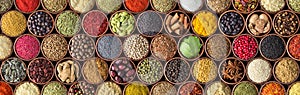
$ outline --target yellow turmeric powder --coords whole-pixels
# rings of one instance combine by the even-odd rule
[[[1,23],[2,23],[1,27],[4,34],[10,37],[16,37],[24,33],[26,28],[26,20],[25,16],[21,13],[17,11],[10,11],[6,13],[2,16],[2,19]]]
[[[208,11],[202,11],[197,14],[196,15],[193,20],[192,22],[193,28],[196,34],[200,35],[201,36],[206,37],[211,35],[216,32],[217,26],[217,20],[216,16],[212,13]]]
[[[133,82],[129,84],[128,85],[125,89],[125,93],[123,94],[128,95],[148,95],[149,94],[149,90],[147,86],[139,82],[135,82],[137,81]]]

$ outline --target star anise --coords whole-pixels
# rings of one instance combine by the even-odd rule
[[[227,64],[225,64],[227,63],[223,64],[222,73],[224,79],[234,80],[232,81],[236,82],[239,81],[240,78],[241,80],[243,73],[239,72],[242,71],[242,67],[241,69],[242,63],[237,60],[234,60],[232,63],[232,60],[228,60]]]

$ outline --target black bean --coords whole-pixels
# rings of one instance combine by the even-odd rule
[[[223,33],[227,35],[233,36],[236,35],[242,31],[241,29],[243,28],[244,24],[244,22],[242,18],[243,18],[242,16],[235,12],[228,12],[224,14],[221,18],[220,23],[219,21],[220,25],[221,26],[219,26]]]

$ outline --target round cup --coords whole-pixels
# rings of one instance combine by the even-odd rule
[[[61,33],[58,28],[57,23],[58,18],[62,13],[67,12],[72,12],[76,14],[79,19],[80,22],[81,20],[81,19],[79,15],[75,12],[71,10],[65,10],[67,11],[62,11],[56,16],[55,21],[55,29],[59,34],[64,36],[65,37],[71,37],[77,34],[81,29],[81,27],[79,27],[79,28],[74,35],[67,36]]]
[[[190,73],[193,79],[198,82],[198,83],[203,84],[209,83],[217,79],[218,75],[217,76],[217,71],[214,71],[216,75],[214,76],[215,77],[210,80],[206,82],[201,82],[198,80],[197,79],[194,75],[193,70],[194,70],[194,66],[197,64],[200,64],[198,63],[197,62],[203,59],[210,59],[213,63],[214,66],[216,70],[218,69],[217,65],[215,61],[207,57],[203,57],[198,60],[193,62],[192,67],[190,70]]]
[[[219,75],[219,76],[221,80],[222,81],[227,84],[232,85],[238,84],[239,83],[244,79],[246,71],[244,64],[241,64],[243,68],[242,67],[243,71],[243,75],[242,76],[238,81],[234,82],[229,82],[224,79],[222,74],[222,70],[223,68],[221,67],[225,67],[222,65],[226,63],[229,64],[225,61],[230,60],[236,60],[242,63],[244,63],[242,61],[237,59],[233,57],[229,57],[231,58],[227,58],[221,62],[218,69]]]
[[[179,55],[180,55],[180,57],[184,59],[189,61],[193,61],[199,59],[199,57],[203,55],[204,49],[204,43],[202,39],[196,35],[194,34],[187,34],[185,35],[179,39],[177,46]],[[186,38],[190,36],[195,36],[200,40],[200,44],[202,44],[201,48],[200,46],[201,49],[199,53],[195,58],[191,58],[191,59],[185,57],[180,51],[180,45],[184,38]]]
[[[173,34],[171,33],[170,32],[167,27],[168,27],[166,24],[166,23],[168,16],[171,16],[171,14],[176,13],[184,14],[185,17],[187,17],[187,23],[191,23],[190,17],[183,11],[179,10],[175,10],[170,12],[165,16],[163,23],[164,29],[168,34],[169,35],[175,38],[177,37],[181,37],[186,34],[188,34],[186,33],[190,30],[191,26],[190,25],[192,24],[188,24],[188,28],[183,30],[187,30],[185,31],[180,35],[176,34],[178,35],[174,35],[174,32]],[[180,32],[182,32],[181,29]],[[180,19],[179,17],[178,20]],[[171,29],[171,24],[170,27]],[[174,23],[175,25],[175,22]]]
[[[220,61],[226,58],[230,55],[231,51],[231,42],[225,35],[224,37],[227,41],[229,43],[228,47],[229,46],[228,52],[226,56],[225,57],[220,59],[214,58],[211,56],[210,55],[208,52],[207,48],[207,44],[210,39],[215,36],[224,36],[221,34],[214,34],[208,38],[205,43],[205,47],[204,45],[206,55],[210,58],[216,61]]]
[[[39,50],[35,57],[27,60],[28,59],[25,59],[19,56],[16,51],[16,43],[19,39],[21,37],[26,36],[30,36],[34,38],[38,41],[40,48],[41,46],[41,45],[38,39],[34,36],[30,34],[24,34],[20,36],[15,40],[13,48],[16,55],[19,59],[26,61],[30,61],[37,57],[40,53],[41,51],[42,50],[38,49]]]
[[[88,12],[87,12],[84,16],[81,22],[81,26],[83,30],[85,33],[86,34],[92,37],[98,37],[103,35],[108,31],[109,23],[111,22],[109,22],[107,17],[106,14],[99,10],[92,10]],[[87,32],[84,26],[84,21],[87,15],[93,12],[98,12],[102,14],[103,16],[104,14],[105,19],[106,19],[108,24],[107,25],[105,30],[102,34],[95,36],[96,35],[92,35]],[[86,27],[86,28],[90,28],[91,27]],[[80,29],[79,30],[80,32]]]
[[[58,82],[59,81],[61,83],[65,84],[66,85],[70,85],[75,82],[79,80],[81,76],[80,77],[80,73],[81,69],[80,71],[80,66],[79,62],[73,59],[73,58],[68,57],[63,59],[62,59],[56,63],[55,68],[55,72],[54,70],[55,76]],[[57,69],[58,65],[59,65],[63,62],[67,60],[71,60],[74,61],[75,67],[76,68],[78,69],[78,72],[75,73],[78,75],[75,80],[74,82],[70,83],[63,82],[59,77],[58,74]],[[77,68],[76,66],[77,64]]]
[[[142,15],[147,12],[155,12],[155,14],[157,14],[160,18],[162,25],[160,31],[157,32],[159,33],[155,34],[157,35],[161,33],[163,29],[164,21],[163,23],[163,18],[162,17],[158,12],[150,10],[149,10],[142,12],[138,17],[136,23],[136,27],[140,34],[146,37],[154,37],[155,35],[151,36],[147,35],[143,33],[142,32],[138,26],[139,22],[140,19],[139,19],[141,15]]]
[[[283,84],[287,85],[292,83],[296,81],[298,79],[299,75],[300,68],[298,64],[295,64],[298,66],[296,68],[298,69],[297,76],[293,81],[286,83],[283,82],[278,79],[275,73],[275,70],[280,61],[284,59],[285,58],[287,59],[291,59],[292,58],[286,57],[283,58],[281,58],[277,61],[275,63],[272,69],[273,75],[276,81],[282,84]],[[296,61],[292,59],[292,60],[297,63]]]
[[[111,15],[111,16],[108,22],[109,24],[108,23],[109,27],[109,28],[113,34],[119,37],[127,37],[131,35],[131,33],[132,35],[134,31],[135,33],[136,24],[136,20],[134,16],[134,15],[129,12],[128,12],[125,10],[121,10],[117,11]],[[123,36],[118,35],[120,34],[114,33],[117,31],[113,31],[113,30],[112,26],[110,22],[111,22],[113,17],[118,13],[122,13],[120,12],[126,12],[131,16],[132,16],[134,20],[133,29],[130,34]]]
[[[289,10],[283,10],[281,11],[276,14],[275,15],[273,18],[272,26],[273,26],[275,33],[282,37],[289,37],[297,33],[299,29],[300,25],[299,24],[299,16],[298,18],[297,13],[296,15],[293,11]],[[277,17],[281,14],[279,13],[283,13],[284,12],[289,12],[293,14],[296,18],[298,23],[298,25],[295,32],[289,35],[283,35],[279,33],[280,32],[275,29],[275,23],[276,25],[275,21],[276,17]]]
[[[176,58],[173,58],[166,62],[165,66],[164,67],[164,73],[165,79],[169,82],[173,84],[177,84],[175,85],[183,83],[187,81],[188,81],[188,80],[190,76],[190,71],[186,72],[188,73],[188,75],[184,81],[176,83],[169,80],[166,74],[167,70],[166,71],[167,65],[167,63],[168,65],[170,61],[177,59],[182,60],[186,65],[187,63],[188,68],[190,68],[190,67],[189,63],[185,60],[179,57],[174,57]]]
[[[284,43],[284,47],[286,47],[286,44],[283,38],[275,34],[270,34],[262,38],[259,44],[259,51],[261,55],[264,59],[266,59],[270,61],[275,61],[283,57],[286,51],[285,49],[284,51],[280,57],[275,59],[271,59],[266,57],[262,54],[261,47],[262,42],[266,37],[271,36],[277,36],[281,38],[281,39]]]
[[[248,63],[245,70],[246,70],[247,81],[248,79],[249,81],[254,83],[257,84],[261,85],[270,80],[272,76],[272,66],[270,62],[266,60],[261,57],[256,57],[258,58],[251,59]],[[267,64],[268,62],[270,69],[270,73],[269,71],[270,75],[269,74],[268,79],[265,81],[260,83],[256,82],[255,82],[252,80],[250,78],[247,72],[248,72],[248,68],[250,63],[254,60],[256,60],[257,59],[261,59],[267,61]]]
[[[3,70],[3,65],[4,65],[6,61],[16,58],[17,57],[12,57],[10,58],[9,58],[3,61],[0,68],[1,72],[0,73],[1,73],[1,77],[3,80],[5,82],[9,84],[16,85],[25,80],[26,76],[23,78],[18,82],[9,82],[6,80],[5,79],[3,75],[2,68]],[[20,59],[18,60],[22,62],[20,63],[25,66],[23,67],[26,69],[25,72],[26,73],[27,68],[26,68],[26,64]]]
[[[27,22],[27,27],[29,32],[33,35],[37,37],[44,37],[50,34],[51,34],[51,33],[54,29],[55,25],[53,16],[48,12],[44,10],[38,10],[34,12],[29,15]],[[51,22],[52,26],[52,27],[49,32],[42,36],[39,36],[35,34],[34,33],[31,29],[30,31],[29,24],[29,20],[31,16],[32,18],[32,14],[33,15],[37,12],[43,12],[50,16],[50,17],[52,20],[51,19],[52,23]]]
[[[122,54],[123,47],[122,40],[121,42],[120,38],[117,37],[119,42],[121,43],[120,46],[121,44],[120,49],[120,51],[117,57],[116,57],[112,59],[105,58],[100,55],[98,48],[99,43],[100,39],[101,39],[106,36],[116,36],[113,34],[105,34],[101,36],[97,39],[95,47],[96,51],[96,52],[98,56],[99,57],[104,60],[107,61],[112,61],[116,59]]]
[[[133,67],[134,71],[136,68],[136,67],[134,63],[129,59],[124,57],[120,57],[122,58],[118,58],[112,62],[109,68],[109,75],[113,82],[114,82],[121,85],[125,85],[133,81],[136,75],[136,71],[133,75],[133,78],[128,81],[124,83],[117,82],[113,77],[112,77],[110,72],[113,64],[115,64],[116,61],[121,60],[128,60]]]
[[[36,84],[41,85],[48,84],[50,82],[54,75],[54,70],[55,72],[53,64],[52,63],[52,62],[47,59],[43,57],[39,57],[37,58],[36,58],[29,63],[29,64],[26,71],[27,71],[27,75],[30,81],[31,81]],[[31,78],[29,69],[30,69],[31,64],[33,64],[33,61],[38,60],[39,59],[43,59],[48,61],[48,63],[49,61],[52,68],[53,68],[53,72],[50,78],[51,79],[49,79],[45,82],[44,83],[40,83],[36,82]]]
[[[258,46],[259,48],[258,44],[259,45],[257,40],[254,36],[247,34],[244,34],[240,35],[241,36],[247,36],[252,37],[255,41],[257,45],[256,51],[255,55],[251,58],[247,60],[241,58],[235,53],[234,48],[234,44],[236,43],[234,43],[237,39],[239,36],[238,37],[236,37],[233,41],[232,46],[231,47],[233,48],[231,48],[234,55],[238,60],[247,61],[251,60],[256,57],[259,51],[258,48],[259,50]]]
[[[222,13],[218,21],[218,27],[221,33],[226,36],[232,38],[239,36],[241,33],[242,35],[242,33],[244,30],[246,26],[246,24],[244,23],[246,23],[245,19],[242,14],[237,11],[233,10],[227,10],[229,11],[224,11],[226,12]],[[224,30],[223,32],[220,26],[221,20],[221,19],[226,13],[230,13],[231,12],[239,14],[239,17],[240,15],[242,19],[244,24],[241,30],[240,32],[239,30],[239,33],[235,35],[228,35],[224,33]]]
[[[252,12],[247,16],[245,26],[246,24],[246,29],[249,34],[255,37],[260,38],[261,38],[269,34],[272,29],[273,29],[271,23],[272,25],[272,19],[270,15],[266,12],[262,10],[256,10]],[[269,20],[270,25],[270,29],[268,29],[268,30],[265,34],[259,35],[254,35],[250,30],[248,25],[250,17],[254,14],[258,14],[258,13],[267,15],[267,16]]]

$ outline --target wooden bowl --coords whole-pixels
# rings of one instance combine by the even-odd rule
[[[30,34],[24,34],[20,36],[15,40],[13,48],[16,55],[19,59],[26,61],[30,61],[37,57],[40,53],[41,51],[42,50],[38,49],[39,50],[35,57],[27,60],[28,59],[25,59],[19,56],[16,50],[16,43],[19,39],[20,38],[24,36],[29,36],[34,38],[34,40],[35,38],[37,42],[38,40],[39,46],[41,49],[41,45],[38,39],[34,36]]]
[[[227,10],[229,11],[224,11],[226,12],[222,13],[218,21],[218,27],[221,33],[226,36],[232,38],[239,36],[241,33],[242,35],[242,31],[243,33],[246,25],[245,23],[246,23],[245,19],[242,14],[237,11],[233,10]],[[240,32],[239,30],[239,33],[235,35],[229,35],[225,34],[223,30],[222,30],[220,26],[221,20],[222,17],[226,14],[228,13],[236,13],[242,18],[243,22],[243,26],[241,30]]]
[[[286,94],[289,95],[290,95],[290,91],[292,87],[296,84],[300,82],[300,81],[297,81],[288,86],[288,88]],[[299,88],[298,87],[298,89],[299,89]]]
[[[251,60],[246,63],[248,63],[245,70],[246,70],[247,81],[248,79],[249,81],[254,83],[257,84],[261,85],[270,80],[272,76],[272,66],[270,62],[266,60],[261,57],[257,57],[257,58]],[[260,83],[256,82],[254,82],[254,81],[250,79],[248,72],[249,72],[248,69],[250,63],[254,60],[256,60],[257,59],[261,59],[265,61],[269,64],[270,70],[269,74],[270,74],[267,79],[267,80],[264,81]]]
[[[248,81],[242,81],[240,82],[234,86],[234,87],[232,91],[231,95],[235,95],[234,92],[237,86],[242,83],[245,82],[243,83],[248,83],[253,86],[255,87],[257,94],[259,94],[257,86],[252,83]]]
[[[295,58],[294,56],[290,54],[289,47],[291,40],[295,37],[300,36],[300,34],[296,34],[294,35],[288,39],[288,41],[286,47],[287,52],[290,58],[294,59],[295,60],[300,61],[300,59]]]
[[[284,48],[286,45],[286,44],[283,38],[275,34],[270,34],[262,38],[259,44],[259,49],[260,53],[263,58],[268,60],[271,61],[275,61],[283,57],[286,51],[285,49],[284,51],[280,57],[275,59],[271,59],[266,57],[262,54],[261,48],[262,42],[266,37],[271,36],[275,36],[280,37],[284,44]]]
[[[109,71],[106,72],[106,77],[103,78],[101,82],[100,80],[98,83],[95,83],[91,81],[88,79],[87,80],[87,76],[84,74],[84,70],[85,66],[88,64],[87,60],[88,61],[94,60],[98,60],[98,59],[102,61],[103,62],[105,62],[100,64],[105,64],[103,65],[107,67],[107,71],[108,69],[108,64],[103,60],[99,58],[95,57],[94,58],[90,58],[85,61],[81,69],[81,72],[83,77],[86,82],[90,84],[94,84],[98,85],[104,82],[108,77],[108,73]],[[100,76],[97,77],[100,79],[99,77],[101,77],[102,79],[102,76],[99,71],[94,71],[96,72],[94,73],[99,73]],[[95,63],[89,63],[90,64],[96,64],[98,70],[99,70],[99,66],[98,66],[97,62]],[[96,77],[98,76],[93,76]]]
[[[217,69],[218,69],[217,65],[215,61],[207,57],[203,57],[198,60],[193,62],[192,67],[190,70],[190,73],[193,79],[199,83],[202,84],[206,84],[211,82],[215,80],[216,80],[216,79],[218,75],[216,74],[218,74]],[[212,70],[210,73],[213,72],[215,72],[215,76],[212,76],[214,77],[210,80],[206,82],[202,82],[197,79],[194,74],[193,70],[195,69],[195,65],[200,63],[197,63],[202,60],[204,59],[208,59],[212,61],[215,69],[215,71]],[[206,65],[208,65],[207,63]]]
[[[195,34],[201,37],[207,37],[211,36],[216,33],[218,27],[217,26],[214,30],[214,32],[207,36],[204,36],[197,33],[194,28],[192,23],[196,18],[196,16],[200,13],[204,12],[208,12],[213,14],[213,13],[207,10],[203,10],[201,11],[197,12],[199,13],[194,14],[191,21],[190,22],[190,26]],[[215,26],[219,25],[216,23],[218,23],[217,19],[218,21],[217,17],[218,16],[214,14],[214,16],[216,20],[215,24],[217,25]]]
[[[167,33],[169,35],[175,38],[177,37],[181,37],[186,34],[187,34],[188,30],[189,31],[191,27],[190,25],[192,25],[188,23],[191,23],[190,17],[183,11],[179,10],[175,10],[170,12],[165,16],[163,23],[164,29]],[[184,33],[180,34],[182,35],[175,35],[171,33],[170,34],[170,30],[169,32],[167,27],[168,27],[166,24],[166,23],[168,16],[172,16],[170,15],[174,13],[177,13],[184,14],[185,17],[187,17],[188,27],[187,29],[183,29],[187,31],[182,32],[184,31],[179,31]]]
[[[46,35],[41,44],[41,50],[40,50],[45,58],[51,61],[57,61],[62,59],[67,55],[68,49],[68,44],[66,39],[62,36],[58,34],[48,34],[50,35]],[[49,44],[44,41],[46,40],[44,39],[49,38],[55,36],[59,36],[59,37],[63,39],[61,40],[65,40],[63,41],[67,43],[65,45],[67,46],[65,47],[66,49],[63,53],[63,57],[61,58],[51,58],[46,55],[44,50],[43,47],[44,44]]]
[[[122,83],[117,82],[117,81],[112,77],[110,72],[113,64],[115,64],[116,61],[121,60],[128,60],[132,66],[132,69],[135,70],[136,68],[135,64],[129,59],[125,57],[120,57],[122,58],[118,58],[112,62],[109,68],[109,75],[112,81],[120,85],[125,85],[133,81],[136,75],[136,71],[133,75],[133,78],[130,80],[126,82]]]
[[[225,83],[231,85],[239,84],[244,78],[245,76],[246,70],[243,62],[242,61],[237,59],[233,57],[228,57],[230,58],[227,58],[220,63],[218,70],[220,79]],[[229,82],[224,79],[223,78],[222,74],[223,64],[228,64],[227,61],[228,60],[236,60],[242,63],[243,64],[241,64],[243,68],[242,67],[243,71],[243,75],[242,75],[241,79],[240,79],[236,82]]]
[[[63,8],[55,12],[51,11],[47,9],[45,3],[44,5],[44,0],[40,0],[40,2],[42,5],[43,9],[48,11],[49,12],[53,14],[57,14],[60,13],[65,10],[68,4],[68,0],[65,0],[66,2],[63,7]]]
[[[208,91],[209,87],[210,87],[214,84],[218,82],[221,83],[228,88],[229,88],[230,93],[231,92],[231,88],[225,83],[221,81],[217,81],[213,82],[209,84],[207,84],[209,85],[205,87],[205,91],[206,95],[208,95]],[[217,88],[216,91],[218,90]],[[226,94],[226,93],[225,92],[225,94]]]
[[[18,90],[18,86],[19,87],[25,83],[30,83],[34,85],[38,90],[38,92],[39,94],[37,95],[42,95],[40,91],[40,88],[34,83],[29,81],[25,81],[20,83],[15,87],[14,92],[14,94],[13,95],[15,94],[16,95],[16,91]]]
[[[276,34],[277,34],[282,37],[290,37],[298,32],[300,25],[299,26],[299,21],[300,21],[298,16],[297,15],[297,14],[290,10],[283,10],[281,11],[274,15],[276,16],[273,17],[273,21],[272,24]],[[288,12],[291,13],[296,17],[298,24],[297,28],[295,32],[289,35],[283,35],[279,33],[280,32],[275,29],[275,23],[276,25],[275,20],[277,17],[278,16],[282,13],[284,12]]]
[[[68,3],[69,7],[70,5],[70,9],[77,13],[82,14],[83,14],[93,9],[95,5],[96,4],[93,4],[91,8],[87,11],[85,12],[79,12],[79,11],[74,9],[74,8],[71,4],[71,0],[68,0],[69,5]],[[93,0],[94,3],[96,2]],[[86,2],[85,2],[86,4],[88,3]],[[88,0],[86,0],[86,1],[87,1]]]
[[[272,25],[272,19],[270,15],[266,12],[262,10],[256,10],[252,12],[247,16],[245,26],[246,24],[246,29],[248,33],[255,37],[260,38],[261,38],[269,34],[272,29],[273,29],[271,23]],[[249,21],[250,17],[254,14],[260,14],[258,13],[263,14],[264,14],[268,16],[270,24],[270,28],[265,34],[259,35],[254,35],[250,30],[248,26]]]
[[[290,0],[286,0],[286,5],[287,5],[289,10],[291,10],[296,13],[299,14],[300,14],[300,10],[299,12],[294,11],[292,7],[290,6],[289,1]]]
[[[296,81],[298,79],[299,75],[299,73],[300,69],[298,64],[296,64],[298,66],[296,67],[298,70],[297,75],[293,81],[286,83],[283,82],[278,79],[275,72],[276,70],[276,68],[280,61],[284,59],[290,59],[292,58],[286,57],[282,58],[279,59],[281,60],[276,61],[273,67],[272,72],[273,70],[273,75],[276,81],[282,84],[283,84],[287,85],[292,83]],[[296,61],[292,59],[295,63],[298,63]]]
[[[189,63],[185,60],[179,57],[174,57],[176,58],[173,58],[166,62],[166,63],[164,67],[164,73],[165,79],[169,82],[173,84],[176,84],[177,85],[185,82],[188,81],[188,80],[190,76],[190,72],[188,70],[187,74],[188,72],[188,75],[184,81],[176,83],[169,80],[166,74],[166,72],[169,72],[166,70],[168,63],[169,65],[170,61],[178,59],[181,60],[186,64],[187,64],[188,68],[190,68],[190,67]]]
[[[208,38],[205,43],[205,47],[204,45],[206,55],[210,58],[216,61],[220,61],[226,58],[230,55],[231,51],[231,41],[225,36],[221,34],[214,34]],[[228,52],[226,56],[223,56],[225,57],[220,59],[214,58],[211,56],[210,55],[207,49],[207,44],[210,39],[216,36],[222,36],[227,40],[229,48],[228,47]]]
[[[54,67],[52,63],[52,62],[47,59],[43,57],[39,57],[37,58],[36,58],[30,62],[28,66],[26,72],[27,70],[27,75],[30,81],[31,81],[36,84],[41,85],[48,84],[50,82],[54,75],[54,70],[55,72]],[[31,64],[33,64],[33,61],[38,60],[40,59],[47,60],[50,64],[52,68],[53,71],[51,76],[50,79],[49,78],[46,82],[42,83],[35,82],[31,77],[30,74],[30,70],[29,72]]]
[[[177,95],[182,95],[180,93],[183,86],[185,86],[187,84],[194,83],[192,84],[198,85],[201,89],[200,88],[202,95],[204,92],[204,90],[202,86],[197,82],[192,81],[188,81],[186,82],[181,85],[180,86],[177,92]],[[190,87],[194,89],[193,90],[195,89],[192,87]],[[196,95],[196,94],[195,93],[195,95]]]
[[[204,49],[204,43],[202,39],[198,36],[194,34],[187,34],[185,35],[179,39],[177,46],[179,55],[180,55],[180,57],[184,59],[189,61],[193,61],[199,59],[199,57],[203,55]],[[201,48],[200,46],[201,49],[199,53],[196,57],[192,58],[190,58],[190,59],[185,57],[180,51],[180,44],[182,43],[183,39],[189,37],[190,36],[194,36],[198,38],[200,40],[200,44],[202,44]]]
[[[258,49],[260,48],[258,48],[259,46],[257,39],[253,36],[248,34],[243,34],[239,36],[234,39],[231,47],[233,48],[231,48],[234,55],[237,59],[244,61],[248,61],[256,57],[259,51]],[[235,53],[234,48],[235,41],[239,39],[237,38],[241,36],[248,36],[254,39],[255,41],[257,46],[255,55],[251,58],[247,60],[241,58]]]
[[[9,41],[10,44],[11,42],[11,48],[9,49],[12,49],[8,52],[10,52],[7,56],[2,59],[0,59],[0,61],[2,61],[10,57],[12,54],[14,50],[13,47],[14,49],[14,44],[11,39],[12,38],[9,38],[9,37],[2,34],[0,34],[0,38],[2,36],[8,39],[9,39],[10,43]]]
[[[104,11],[104,10],[100,8],[100,6],[97,0],[96,1],[96,7],[103,12],[108,15],[112,14],[119,10],[122,6],[122,2],[120,2],[120,3],[116,9],[108,13]],[[104,1],[108,2],[110,1],[106,0]],[[122,1],[123,1],[124,0],[122,0]]]
[[[101,87],[106,84],[108,83],[112,83],[112,84],[116,85],[117,89],[121,92],[119,94],[123,93],[122,92],[121,87],[115,83],[111,81],[107,81],[97,86],[97,88],[95,92],[95,95],[98,95],[98,93],[105,94],[100,92],[99,91],[100,87]]]
[[[43,86],[41,92],[39,93],[43,94],[44,91],[47,86],[51,83],[57,83],[61,85],[61,87],[62,85],[65,90],[66,90],[65,94],[67,95],[67,91],[68,93],[66,86],[65,86],[61,83],[57,81],[52,81],[48,83]],[[54,94],[53,92],[52,94]],[[56,88],[56,87],[55,86],[55,88]]]
[[[245,11],[247,12],[241,11],[235,7],[235,0],[230,0],[232,1],[232,5],[234,8],[236,10],[243,14],[248,14],[253,11],[258,7],[259,3],[259,1],[257,1],[254,9],[253,9],[249,12]]]
[[[51,33],[54,29],[55,25],[53,16],[48,12],[44,10],[38,10],[34,12],[29,15],[27,22],[27,27],[29,32],[33,35],[37,37],[45,37],[47,35],[51,34]],[[30,30],[29,26],[30,28],[29,24],[29,20],[31,16],[32,17],[36,12],[43,12],[50,16],[51,20],[52,24],[51,22],[52,26],[52,27],[49,32],[42,36],[41,36],[34,34],[35,33],[31,30]]]
[[[110,24],[108,24],[110,29],[113,34],[119,37],[127,37],[131,35],[131,33],[132,35],[134,31],[135,33],[136,24],[136,20],[134,16],[134,15],[129,12],[128,12],[125,10],[120,10],[118,11],[117,11],[111,15],[111,16],[108,22]],[[115,30],[114,32],[112,26],[110,22],[112,21],[112,18],[117,14],[122,12],[126,12],[133,17],[134,20],[133,29],[130,34],[123,36],[118,35],[120,34],[115,33]]]
[[[56,79],[60,82],[66,85],[70,85],[75,82],[79,80],[81,76],[80,77],[80,73],[81,69],[80,71],[80,66],[79,62],[72,58],[68,57],[63,59],[62,59],[56,63],[55,67],[55,71],[54,71]],[[62,64],[60,63],[67,61],[65,60],[70,60],[74,61],[75,68],[77,68],[79,72],[77,72],[75,73],[79,76],[76,76],[76,78],[74,82],[70,83],[63,82],[58,76],[60,74],[57,72],[57,68],[59,64]]]
[[[130,36],[126,37],[122,46],[123,51],[125,56],[131,60],[136,61],[138,61],[143,59],[148,56],[148,55],[150,51],[149,48],[150,50],[150,44],[147,39],[147,38],[139,34],[131,34],[133,35],[128,35]],[[147,51],[148,49],[147,53],[144,54],[141,58],[137,59],[131,58],[127,56],[129,55],[126,55],[125,50],[126,52],[125,44],[129,37],[135,36],[138,35],[145,39],[147,40],[145,41],[149,44],[147,44],[148,46]]]
[[[270,81],[262,85],[259,91],[259,95],[263,95],[261,94],[263,89],[267,84],[274,83],[279,84],[284,90],[285,95],[286,93],[286,91],[284,86],[278,82],[272,81]],[[273,88],[274,88],[274,87],[273,86]],[[273,89],[273,91],[274,91],[274,90]],[[278,93],[277,92],[277,94],[278,94]]]
[[[11,10],[12,6],[16,5],[13,3],[16,1],[8,0],[11,1],[11,6],[6,10],[2,12],[0,12],[0,14],[6,13],[7,11]]]
[[[67,12],[71,12],[77,15],[79,21],[81,22],[81,19],[79,15],[75,12],[71,10],[65,10],[67,11],[63,11],[58,14],[55,19],[55,29],[59,34],[64,36],[65,37],[71,37],[77,34],[79,31],[80,33],[81,28],[79,24],[79,28],[76,32],[75,34],[74,32],[74,35],[70,35],[68,36],[61,33],[58,28],[57,23],[58,18],[62,13]]]
[[[16,85],[25,80],[26,77],[26,74],[25,76],[25,77],[23,77],[20,81],[16,82],[8,82],[3,75],[3,71],[2,73],[3,66],[5,63],[6,62],[15,58],[17,57],[12,57],[10,58],[9,58],[3,61],[0,68],[1,72],[0,73],[1,73],[1,77],[3,80],[5,82],[9,84]],[[27,67],[25,63],[20,59],[17,58],[21,63],[24,67],[25,71],[25,74],[27,73],[26,72],[27,68],[25,67]]]
[[[157,81],[151,83],[147,82],[142,79],[141,78],[138,73],[139,70],[138,69],[140,65],[141,65],[143,61],[148,59],[149,61],[150,59],[153,60],[158,61],[161,66],[156,68],[160,68],[161,70],[165,69],[163,68],[163,64],[157,59],[153,57],[147,57],[149,58],[145,58],[138,63],[136,71],[137,76],[140,81],[144,84],[145,84],[149,85],[154,84],[160,81],[164,74],[161,72],[159,76],[159,80],[155,80]]]
[[[150,91],[149,95],[154,95],[156,94],[152,94],[154,90],[155,87],[162,83],[169,83],[167,84],[172,85],[173,90],[176,91],[176,89],[174,85],[166,81],[160,81],[158,82],[152,86],[151,90]],[[175,95],[176,92],[171,93]]]
[[[39,1],[38,5],[37,6],[33,11],[29,12],[25,12],[20,10],[17,5],[16,0],[13,0],[13,2],[15,6],[16,9],[20,12],[25,13],[23,14],[28,14],[32,13],[37,10],[40,6],[41,3],[40,0]]]
[[[174,4],[173,4],[171,9],[169,11],[165,12],[161,12],[154,7],[153,0],[150,0],[150,4],[152,9],[155,11],[160,13],[163,14],[169,13],[171,11],[175,9],[177,0],[173,0],[174,2]]]
[[[68,49],[69,52],[72,58],[79,61],[84,61],[89,58],[90,58],[94,57],[92,56],[89,57],[85,59],[81,59],[75,58],[75,57],[71,55],[72,54],[71,51],[71,45],[70,47],[71,42],[74,38],[79,36],[84,35],[89,38],[92,42],[95,43],[94,40],[89,36],[85,34],[77,34],[74,36],[69,40]],[[94,56],[95,50],[95,48],[94,48],[93,52],[92,53]],[[95,47],[95,46],[95,44],[93,44],[93,47]]]
[[[99,57],[104,60],[107,61],[112,61],[116,59],[122,54],[123,46],[122,42],[119,37],[116,37],[120,43],[120,51],[118,55],[119,56],[114,57],[116,58],[110,59],[102,57],[100,53],[99,52],[98,48],[99,42],[103,37],[108,36],[114,36],[115,38],[115,35],[113,34],[105,34],[101,36],[97,39],[95,47],[96,51],[96,52],[98,56]]]
[[[138,26],[139,24],[140,16],[148,12],[153,12],[159,16],[162,24],[161,27],[160,31],[158,31],[158,33],[156,35],[160,34],[163,30],[163,27],[164,23],[162,17],[158,12],[150,10],[146,10],[148,11],[145,11],[140,14],[139,15],[136,22],[136,27],[140,34],[146,37],[154,37],[155,35],[150,36],[143,33]]]
[[[20,12],[16,10],[11,10],[9,11],[8,11],[3,14],[0,13],[1,15],[0,27],[3,34],[5,34],[7,37],[17,37],[23,34],[26,30],[27,24],[25,25],[24,29],[20,32],[21,33],[15,36],[8,35],[5,33],[4,32],[4,30],[2,26],[2,23],[5,23],[3,21],[4,17],[2,17],[8,14],[6,13],[13,12],[17,12],[23,15],[21,16],[25,18],[26,21],[26,19],[25,15]],[[25,22],[27,23],[27,21]],[[23,20],[24,20],[24,19],[23,18]],[[18,24],[18,26],[19,26],[19,25]],[[1,33],[1,35],[2,35],[2,34]]]
[[[126,10],[134,14],[138,14],[143,12],[147,10],[148,9],[150,0],[146,0],[148,1],[146,6],[142,11],[138,12],[131,11],[126,5],[126,0],[122,0],[124,1],[122,2],[124,7],[125,7]],[[137,3],[139,2],[134,2]]]
[[[106,17],[106,13],[105,15],[102,11],[96,10],[92,10],[88,12],[84,15],[84,16],[81,22],[81,25],[84,32],[88,35],[92,37],[98,37],[103,35],[108,31],[108,27],[110,23],[108,20],[107,15]],[[90,27],[86,27],[85,29],[84,24],[85,19],[88,14],[92,13],[93,12],[97,12],[103,15],[107,21],[107,25],[105,31],[101,34],[97,35],[97,36],[89,34],[86,30],[86,28],[92,28]],[[80,19],[80,16],[79,17]],[[79,30],[80,32],[80,29]]]
[[[173,47],[176,49],[176,51],[171,54],[173,55],[170,59],[166,59],[160,58],[157,56],[156,56],[154,51],[153,50],[152,46],[154,42],[154,40],[155,40],[160,36],[162,36],[167,37],[171,39],[173,43],[175,43],[176,46],[178,46],[176,44],[176,40],[172,37],[168,36],[170,35],[164,34],[160,34],[156,35],[151,41],[150,48],[151,53],[153,56],[161,61],[167,61],[171,59],[175,56],[177,50],[177,48],[178,47]]]
[[[281,7],[280,10],[273,12],[269,11],[265,9],[261,2],[263,1],[261,0],[259,1],[260,7],[262,10],[271,14],[275,14],[280,11],[284,9],[287,4],[286,4],[285,0],[283,0],[284,2],[284,6]],[[275,6],[275,5],[276,4],[272,5]],[[278,1],[279,1],[280,0],[278,0]]]
[[[216,14],[221,14],[227,10],[231,7],[231,0],[227,0],[229,4],[225,7],[225,9],[219,12],[214,11],[216,10],[211,9],[211,8],[208,3],[209,0],[206,0],[205,4],[208,10],[209,9],[211,11],[218,13]]]
[[[204,0],[200,0],[202,3],[197,10],[193,12],[191,11],[189,11],[183,8],[180,2],[181,0],[176,1],[178,2],[177,5],[178,5],[180,10],[184,11],[184,13],[192,14],[196,13],[201,10],[204,6],[205,5],[205,1]]]

